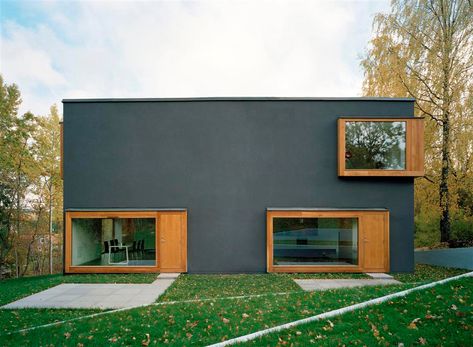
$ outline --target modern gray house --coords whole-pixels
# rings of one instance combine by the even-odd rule
[[[423,119],[414,117],[414,100],[401,98],[183,98],[179,99],[90,99],[64,100],[64,117],[62,127],[62,161],[64,186],[65,236],[65,273],[116,272],[256,273],[261,272],[354,272],[383,271],[404,272],[413,270],[414,178],[423,175]]]

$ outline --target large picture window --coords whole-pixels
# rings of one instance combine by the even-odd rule
[[[273,265],[356,265],[358,262],[358,222],[356,218],[273,218]]]
[[[394,119],[382,118],[340,118],[338,125],[338,170],[339,176],[422,176],[424,172],[423,165],[423,120],[419,118],[398,118]]]
[[[72,266],[155,266],[157,258],[156,253],[156,222],[155,218],[72,218]]]

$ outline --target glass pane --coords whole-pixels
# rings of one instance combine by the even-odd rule
[[[72,266],[152,266],[156,265],[156,231],[154,218],[72,218]]]
[[[345,138],[346,142],[345,158],[346,162],[346,169],[371,169],[394,170],[405,170],[406,166],[406,122],[398,121],[400,122],[378,121],[374,122],[358,121],[346,122]]]
[[[273,218],[273,261],[274,265],[354,265],[358,264],[358,223],[356,218]]]

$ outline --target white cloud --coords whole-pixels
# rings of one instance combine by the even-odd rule
[[[370,36],[373,11],[386,10],[387,2],[307,1],[276,1],[128,2],[119,1],[115,2],[86,1],[73,4],[61,1],[44,4],[44,14],[47,19],[37,26],[27,26],[20,22],[12,23],[2,18],[1,71],[7,81],[19,84],[24,100],[23,111],[29,109],[36,113],[46,113],[52,103],[59,103],[61,98],[110,97],[235,96],[355,96],[360,94],[362,76],[357,58],[362,52]]]

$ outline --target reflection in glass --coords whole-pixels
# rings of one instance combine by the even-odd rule
[[[406,151],[406,122],[378,121],[348,121],[345,130],[346,148],[345,153],[346,169],[372,169],[395,170],[404,170],[406,167],[405,161]]]
[[[152,266],[156,265],[156,231],[154,218],[72,218],[72,266]]]
[[[358,264],[358,222],[356,218],[273,218],[273,261],[274,265],[354,265]]]

